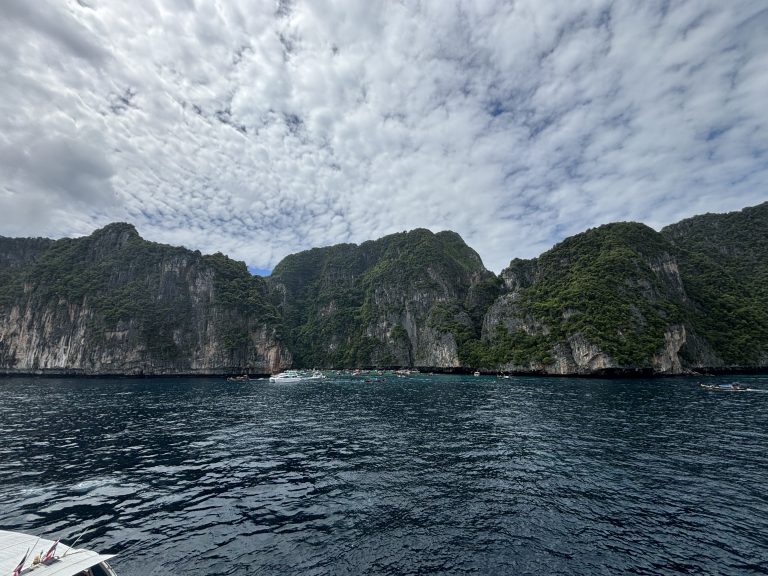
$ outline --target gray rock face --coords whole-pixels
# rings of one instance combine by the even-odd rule
[[[654,370],[658,373],[663,374],[679,374],[683,372],[683,364],[680,356],[680,352],[686,341],[686,333],[685,326],[681,325],[672,325],[664,332],[664,346],[659,352],[654,355],[652,361]]]
[[[499,326],[503,326],[508,332],[522,332],[528,335],[548,335],[550,331],[549,327],[534,317],[529,310],[519,304],[519,295],[514,292],[500,296],[493,304],[483,318],[482,337],[489,340]]]
[[[521,291],[531,286],[536,281],[537,268],[537,264],[535,260],[528,260],[514,259],[507,268],[501,272],[501,276],[505,290],[510,294],[520,294]]]
[[[717,268],[708,255],[680,251],[663,235],[647,227],[631,223],[619,223],[598,228],[568,239],[540,257],[531,261],[513,260],[501,274],[505,292],[491,304],[483,320],[482,338],[488,348],[498,351],[501,341],[513,351],[517,345],[524,350],[545,349],[547,358],[538,360],[530,356],[521,362],[521,354],[512,354],[518,361],[500,363],[500,369],[555,374],[585,374],[616,371],[621,372],[641,370],[658,374],[682,374],[702,368],[734,367],[721,358],[705,334],[717,336],[722,333],[722,320],[713,331],[704,305],[725,306],[716,300],[717,292],[697,277],[701,267],[725,289],[733,291],[733,302],[742,298],[737,279],[718,280],[728,271]],[[747,279],[752,268],[760,274],[762,264],[754,258],[754,250],[740,246],[728,250],[728,257],[736,260],[730,266]],[[691,233],[692,225],[686,225],[684,233],[674,236],[679,243]],[[750,269],[739,260],[746,254],[754,262]],[[765,365],[758,349],[756,366]],[[759,331],[762,327],[756,322],[749,330]],[[688,265],[684,270],[680,263],[682,257]],[[701,243],[710,238],[700,233]],[[710,250],[719,259],[723,254]]]
[[[478,255],[455,233],[415,230],[356,245],[350,244],[312,250],[289,256],[275,268],[268,282],[276,294],[280,294],[287,332],[293,336],[292,345],[299,364],[306,366],[394,366],[450,368],[460,366],[459,344],[455,331],[463,328],[472,333],[478,329],[491,292],[495,296],[497,289],[496,277],[484,268]]]
[[[575,372],[582,374],[617,367],[615,361],[607,354],[597,346],[588,341],[581,333],[577,333],[568,337],[568,343],[572,360],[575,367]],[[570,371],[564,373],[573,373]]]
[[[0,373],[165,375],[177,374],[269,373],[291,365],[291,354],[277,337],[275,326],[242,308],[222,300],[217,292],[222,289],[217,268],[197,253],[143,242],[130,226],[113,226],[97,232],[92,237],[68,242],[76,258],[87,263],[83,270],[101,266],[103,274],[94,280],[96,287],[84,282],[79,293],[70,295],[63,290],[46,285],[45,270],[31,270],[24,278],[23,288],[14,293],[11,302],[0,307]],[[39,254],[26,262],[38,266],[52,266],[54,262]],[[127,290],[126,306],[141,305],[123,314],[118,303]],[[244,281],[251,279],[246,270]]]
[[[459,366],[458,352],[455,338],[450,334],[428,324],[427,319],[433,307],[439,304],[455,304],[457,296],[449,284],[433,272],[430,276],[435,282],[431,287],[418,290],[409,290],[405,292],[400,288],[390,285],[380,285],[375,289],[373,301],[379,314],[366,328],[366,333],[384,344],[397,364],[405,366],[454,367]],[[401,343],[393,336],[398,333],[398,326],[407,333],[407,346],[404,350]]]
[[[676,258],[667,253],[662,253],[659,257],[653,259],[648,262],[650,268],[655,274],[661,283],[666,288],[668,292],[677,296],[683,302],[687,302],[687,296],[685,290],[678,263]]]
[[[478,255],[455,233],[414,230],[372,241],[314,249],[287,257],[267,279],[250,276],[242,262],[144,241],[130,224],[112,224],[80,240],[0,239],[0,373],[115,374],[202,374],[274,372],[294,364],[300,367],[406,366],[506,370],[568,375],[620,372],[680,374],[707,368],[762,368],[768,364],[768,207],[768,203],[736,213],[695,217],[657,232],[641,224],[624,222],[602,226],[566,239],[534,260],[515,260],[497,277],[485,269]]]
[[[415,366],[450,368],[455,368],[461,365],[459,360],[457,344],[454,336],[449,333],[427,328],[422,331],[419,340],[421,344],[414,363]]]

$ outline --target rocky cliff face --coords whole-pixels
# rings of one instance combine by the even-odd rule
[[[3,253],[0,260],[13,258],[12,253],[34,252],[35,258],[26,258],[17,268],[17,274],[2,286],[4,298],[0,307],[0,372],[9,373],[137,374],[153,375],[172,374],[268,373],[291,364],[291,355],[277,337],[274,314],[270,319],[263,280],[250,277],[242,263],[236,263],[220,255],[208,257],[187,250],[143,241],[130,225],[115,224],[98,231],[89,237],[55,242],[29,250],[22,239]],[[256,305],[243,303],[240,299],[256,300]]]
[[[687,322],[690,328],[689,337],[681,352],[685,363],[692,366],[733,367],[765,367],[768,353],[768,202],[757,206],[726,214],[708,214],[687,219],[663,229],[660,234],[674,247],[679,265],[680,274],[689,298]]]
[[[515,260],[501,273],[505,291],[490,307],[484,319],[478,363],[497,369],[562,374],[584,374],[641,371],[659,374],[677,374],[712,368],[764,367],[768,342],[768,261],[768,203],[739,213],[692,218],[658,233],[640,224],[622,223],[603,226],[568,239],[536,259],[528,261]]]
[[[485,316],[478,362],[511,371],[533,371],[556,374],[585,374],[615,370],[630,367],[663,371],[653,362],[657,351],[661,354],[666,325],[676,317],[678,304],[685,296],[676,273],[676,265],[666,246],[652,229],[638,224],[620,223],[599,228],[568,239],[540,257],[530,261],[515,260],[501,273],[505,291],[493,304]]]
[[[41,238],[8,238],[0,236],[0,274],[16,271],[37,261],[40,257],[54,242],[53,240]]]
[[[148,374],[266,373],[289,367],[415,366],[565,374],[633,373],[679,374],[702,369],[768,368],[768,203],[735,213],[694,217],[657,232],[639,223],[616,223],[593,229],[567,239],[533,260],[514,260],[498,277],[486,270],[477,254],[455,233],[414,230],[357,245],[345,244],[303,252],[285,258],[267,279],[249,276],[245,266],[218,254],[211,256],[142,240],[131,225],[113,224],[85,238],[60,240],[0,238],[0,373]]]
[[[291,346],[300,365],[324,367],[339,366],[412,366],[449,368],[461,366],[456,326],[468,332],[478,332],[482,313],[497,289],[495,276],[484,268],[478,255],[455,233],[445,232],[434,234],[427,230],[415,230],[356,245],[342,245],[324,249],[317,249],[288,257],[276,267],[269,281],[279,300],[291,338]]]

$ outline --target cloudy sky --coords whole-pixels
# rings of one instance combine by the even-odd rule
[[[695,213],[731,211],[768,200],[768,7],[764,0],[616,1],[587,0],[349,1],[169,0],[0,0],[0,236],[82,236],[111,221],[132,221],[145,238],[211,252],[222,251],[259,269],[271,269],[284,255],[310,247],[365,240],[416,227],[456,230],[480,253],[487,267],[498,272],[513,257],[533,257],[567,236],[606,222],[635,219],[657,228]]]

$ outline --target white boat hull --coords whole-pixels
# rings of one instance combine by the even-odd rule
[[[287,371],[270,377],[268,381],[275,383],[289,383],[325,379],[324,375],[318,372],[310,374],[305,374],[295,371]]]

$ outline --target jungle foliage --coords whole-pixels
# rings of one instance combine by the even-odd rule
[[[27,300],[32,307],[42,308],[51,303],[83,305],[93,311],[95,316],[90,337],[96,342],[105,331],[129,325],[137,329],[154,357],[165,359],[179,356],[194,327],[193,320],[202,304],[220,309],[222,313],[212,315],[216,331],[226,348],[244,347],[248,339],[248,319],[276,323],[276,311],[269,303],[263,279],[251,276],[244,263],[234,261],[221,254],[202,256],[200,252],[142,240],[132,225],[117,222],[98,230],[88,237],[53,241],[12,274],[0,275],[0,309]],[[193,284],[211,278],[213,288],[208,302],[194,302]]]
[[[85,305],[96,313],[91,338],[129,325],[138,330],[156,357],[173,358],[186,353],[202,309],[225,351],[245,348],[255,326],[269,326],[292,353],[297,367],[400,366],[415,364],[435,342],[454,341],[461,366],[533,370],[545,368],[576,335],[596,346],[621,366],[648,368],[664,345],[671,326],[682,326],[689,339],[680,354],[691,366],[706,360],[721,366],[768,365],[768,202],[755,207],[728,214],[707,214],[681,221],[658,232],[642,224],[623,222],[601,226],[566,239],[533,260],[514,259],[499,277],[485,269],[479,256],[456,233],[417,229],[362,243],[317,248],[285,257],[267,279],[249,275],[246,266],[219,253],[211,255],[142,240],[130,224],[112,224],[84,238],[56,240],[0,238],[0,313],[6,317],[13,306]]]
[[[288,256],[276,266],[269,280],[283,312],[285,334],[298,366],[386,366],[409,365],[417,351],[404,324],[410,320],[421,325],[434,306],[450,302],[458,313],[471,318],[469,330],[477,336],[484,311],[498,293],[498,279],[485,269],[477,253],[466,245],[458,234],[451,232],[433,233],[422,228],[358,244],[345,244],[312,250]]]

